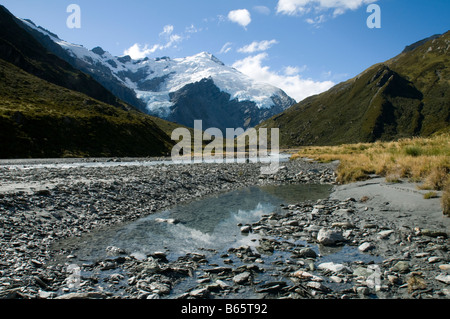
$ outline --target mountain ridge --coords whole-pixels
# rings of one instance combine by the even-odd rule
[[[92,78],[72,66],[48,51],[30,35],[18,25],[13,15],[5,8],[0,5],[0,137],[1,143],[0,158],[85,157],[126,156],[153,156],[168,155],[173,144],[169,137],[155,122],[160,120],[144,114],[120,100]]]
[[[47,49],[66,61],[76,68],[90,75],[118,97],[146,113],[187,126],[193,127],[193,121],[179,115],[184,114],[198,113],[192,100],[187,100],[185,96],[204,95],[211,105],[219,104],[223,106],[223,94],[229,95],[230,114],[242,114],[243,118],[233,117],[234,126],[249,128],[258,124],[264,120],[287,109],[296,102],[280,89],[268,84],[256,82],[235,69],[227,66],[213,55],[207,52],[202,52],[189,57],[172,59],[167,57],[157,58],[147,58],[134,60],[129,56],[115,57],[99,46],[89,50],[81,46],[72,44],[60,39],[59,37],[27,20],[18,19],[22,24],[23,28],[44,45]],[[228,126],[221,123],[222,117],[209,112],[209,117],[197,118],[203,120],[205,127],[217,127],[223,131]],[[211,93],[199,90],[204,87],[204,79],[211,79],[216,87],[223,93],[217,96],[217,100],[211,98]],[[182,100],[176,99],[183,96]],[[204,109],[206,105],[200,105]],[[188,88],[191,92],[187,93]]]
[[[443,130],[448,130],[450,106],[450,60],[449,56],[450,40],[450,31],[440,36],[428,38],[428,41],[417,42],[392,59],[373,65],[355,77],[338,84],[326,92],[308,98],[266,121],[257,127],[280,127],[280,144],[284,147],[293,147],[313,145],[333,145],[364,142],[374,142],[378,140],[392,140],[405,137],[428,136]]]

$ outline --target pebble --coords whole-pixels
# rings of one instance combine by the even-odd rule
[[[446,274],[441,274],[439,275],[435,278],[435,279],[446,284],[450,284],[450,275]]]
[[[318,265],[318,269],[327,270],[328,270],[335,273],[352,273],[352,270],[348,267],[342,264],[332,262],[328,262],[326,263],[322,263]]]
[[[371,243],[366,242],[362,244],[358,247],[358,250],[362,252],[367,252],[371,250],[375,249],[375,245]]]
[[[410,271],[410,267],[408,262],[406,261],[399,261],[392,267],[392,271],[402,273],[408,273]]]
[[[251,275],[251,273],[249,272],[244,272],[235,276],[234,276],[232,280],[237,284],[242,284],[248,282]]]

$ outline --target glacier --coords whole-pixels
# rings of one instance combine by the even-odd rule
[[[36,25],[29,20],[19,19],[23,23],[29,27],[44,34],[66,51],[69,55],[94,67],[102,66],[108,68],[113,76],[125,86],[133,90],[138,98],[146,103],[148,111],[159,114],[163,116],[167,115],[173,105],[170,99],[170,94],[175,92],[189,84],[198,82],[204,79],[212,79],[215,84],[221,91],[230,94],[230,100],[253,101],[259,109],[269,109],[275,105],[273,97],[285,97],[283,90],[269,84],[257,82],[234,68],[227,66],[209,52],[202,52],[193,56],[171,59],[167,57],[159,58],[149,58],[134,60],[127,56],[116,57],[100,48],[89,50],[85,47],[62,40],[56,35]],[[151,88],[143,89],[143,84],[153,82],[158,84]]]

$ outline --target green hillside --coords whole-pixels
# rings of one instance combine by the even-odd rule
[[[154,156],[167,154],[172,146],[170,139],[155,123],[152,118],[136,111],[126,111],[91,98],[81,93],[63,88],[33,76],[7,62],[0,59],[0,158],[83,157],[126,156]]]
[[[117,98],[92,78],[47,51],[30,35],[16,24],[16,20],[5,8],[0,6],[0,158],[59,157],[144,156],[156,156],[169,154],[173,143],[165,132],[171,132],[177,125],[141,113]]]
[[[336,145],[346,143],[373,142],[377,140],[385,141],[414,136],[428,136],[439,131],[448,131],[450,116],[450,83],[449,64],[450,31],[443,35],[406,50],[398,56],[388,61],[373,66],[354,78],[339,84],[326,92],[306,99],[280,114],[263,123],[258,127],[280,127],[280,143],[282,147],[292,147],[310,145]]]

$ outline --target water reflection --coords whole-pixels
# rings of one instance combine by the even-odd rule
[[[68,241],[59,243],[59,248],[64,247],[72,249],[80,261],[93,261],[105,257],[106,253],[105,248],[109,246],[116,246],[125,250],[129,253],[152,253],[156,251],[164,251],[174,257],[188,253],[206,249],[224,250],[242,245],[254,246],[258,236],[253,234],[246,235],[241,233],[238,224],[250,224],[258,221],[263,215],[281,211],[280,205],[297,203],[308,199],[315,200],[327,197],[332,189],[330,185],[285,185],[281,186],[252,187],[210,197],[171,209],[114,229],[90,234],[73,242]]]

